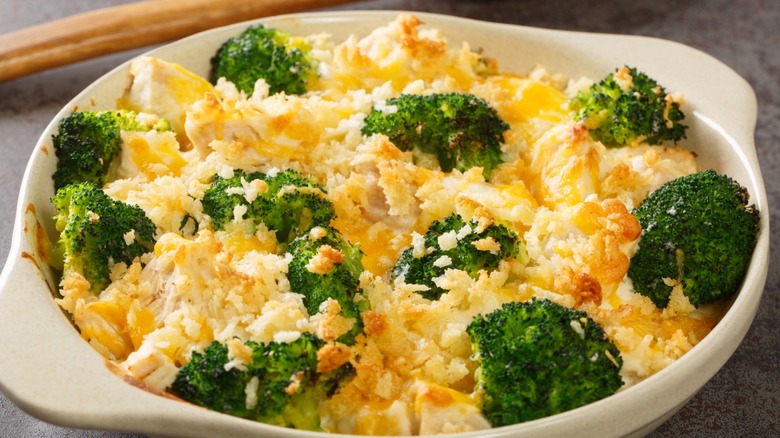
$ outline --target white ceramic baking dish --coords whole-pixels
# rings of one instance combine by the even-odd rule
[[[707,382],[734,352],[753,320],[764,286],[768,267],[769,223],[767,200],[754,146],[757,105],[752,88],[730,68],[704,53],[677,43],[650,38],[555,31],[483,22],[432,14],[416,14],[429,25],[440,29],[453,46],[465,41],[498,59],[502,70],[526,73],[537,64],[572,77],[588,76],[597,79],[623,64],[637,67],[670,89],[684,93],[690,134],[684,145],[698,153],[701,168],[713,168],[732,177],[748,188],[751,198],[761,212],[761,232],[745,282],[725,316],[712,332],[680,360],[639,384],[591,405],[539,420],[463,436],[495,437],[500,436],[594,436],[603,437],[640,436],[654,429],[674,413]],[[127,383],[111,371],[111,366],[83,340],[53,300],[58,279],[45,263],[46,237],[54,238],[49,198],[53,195],[51,178],[56,162],[50,139],[60,117],[69,113],[74,105],[111,109],[130,81],[127,62],[96,81],[65,106],[41,135],[27,167],[20,193],[11,250],[0,280],[0,391],[32,415],[49,422],[72,427],[130,431],[157,436],[188,437],[241,436],[319,436],[323,434],[289,430],[235,418],[158,395]],[[258,20],[296,35],[329,32],[337,42],[352,33],[362,36],[397,17],[397,11],[311,13],[283,16]],[[150,52],[155,56],[180,64],[197,73],[207,76],[211,54],[228,38],[242,32],[248,22],[202,33]]]

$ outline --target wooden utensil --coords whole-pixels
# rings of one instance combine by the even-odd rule
[[[296,12],[350,2],[355,0],[148,0],[93,11],[30,27],[9,33],[0,36],[0,82],[9,80],[44,70],[103,55],[173,40],[211,28],[261,17]]]

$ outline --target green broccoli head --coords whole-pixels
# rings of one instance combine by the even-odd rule
[[[501,145],[503,141],[503,133],[510,127],[486,101],[471,94],[455,93],[425,95],[404,94],[396,98],[389,99],[384,107],[380,109],[375,107],[366,118],[362,130],[363,135],[379,133],[386,135],[398,148],[405,151],[413,150],[434,155],[443,171],[449,172],[453,169],[464,171],[474,167],[481,167],[486,178],[490,177],[492,170],[502,163]]]
[[[509,425],[545,417],[589,404],[612,394],[623,385],[619,372],[623,364],[619,351],[607,337],[601,327],[583,312],[564,307],[547,300],[533,299],[528,302],[509,303],[487,315],[478,315],[467,328],[479,366],[476,376],[479,390],[483,396],[483,413],[494,427]]]
[[[748,206],[749,195],[746,189],[730,178],[710,169],[672,180],[650,194],[632,213],[639,221],[643,229],[637,250],[631,260],[628,272],[636,291],[648,297],[659,307],[667,306],[674,283],[681,283],[684,294],[694,306],[729,297],[737,291],[748,268],[759,230],[759,211],[752,205]]]
[[[130,265],[135,259],[154,249],[156,226],[145,214],[141,208],[112,199],[91,181],[68,185],[58,191],[52,201],[56,211],[55,226],[60,233],[57,245],[57,254],[64,260],[64,270],[74,270],[82,274],[90,283],[90,290],[94,293],[98,293],[110,283],[109,272],[113,265],[120,262]]]
[[[58,131],[52,138],[56,156],[58,157],[57,168],[53,176],[55,191],[72,183],[90,181],[102,186],[106,174],[113,159],[119,153],[121,146],[121,131],[138,131],[145,132],[150,130],[167,131],[171,129],[170,124],[164,119],[149,118],[148,121],[134,112],[126,110],[113,110],[109,111],[77,111],[59,121]]]
[[[335,215],[332,203],[327,197],[324,188],[295,171],[288,169],[267,177],[266,182],[268,186],[269,202],[264,210],[260,213],[266,226],[276,231],[277,239],[281,242],[289,242],[316,226],[328,226]]]
[[[656,81],[634,68],[625,67],[606,76],[602,81],[579,93],[570,102],[570,108],[576,112],[576,118],[584,123],[593,139],[600,141],[607,147],[616,147],[632,144],[639,139],[653,145],[669,141],[676,142],[686,137],[687,126],[680,123],[685,117],[679,105]]]
[[[297,340],[287,343],[272,342],[267,344],[247,341],[244,345],[251,350],[251,362],[239,367],[225,367],[232,359],[226,344],[215,341],[202,352],[193,352],[190,362],[181,368],[171,388],[172,392],[183,399],[207,408],[235,416],[280,426],[306,430],[321,430],[318,408],[319,403],[332,395],[349,382],[354,374],[354,368],[348,362],[331,371],[325,372],[318,371],[318,352],[325,344],[323,340],[305,332]]]
[[[243,217],[250,219],[256,224],[264,223],[268,229],[275,231],[277,240],[285,245],[315,226],[327,226],[334,217],[333,205],[326,196],[324,188],[294,170],[288,169],[267,175],[259,172],[247,173],[237,170],[231,178],[223,178],[215,175],[202,200],[203,211],[211,217],[215,229],[225,229],[234,219],[234,211],[237,206],[245,206],[247,210]],[[254,190],[251,183],[258,179],[260,184]]]
[[[253,181],[258,180],[265,182],[265,174],[258,172],[246,173],[240,170],[235,170],[232,177],[224,178],[218,175],[214,175],[208,188],[205,192],[202,200],[203,212],[209,216],[215,229],[223,231],[234,219],[234,209],[239,206],[247,206],[246,216],[254,218],[249,211],[253,204],[266,203],[266,197],[259,194],[250,204],[245,194],[246,187]],[[253,212],[260,209],[259,206],[251,208]],[[258,222],[263,221],[258,216]]]
[[[467,223],[460,215],[453,214],[442,220],[434,221],[424,236],[424,248],[409,248],[404,251],[391,272],[391,279],[402,277],[407,284],[418,284],[427,286],[429,290],[417,292],[427,299],[438,300],[446,291],[435,284],[434,279],[444,274],[447,269],[456,269],[465,271],[473,278],[477,278],[480,270],[496,269],[502,260],[519,257],[523,252],[522,241],[516,233],[503,225],[493,224],[481,228],[477,219]]]
[[[211,77],[214,84],[221,76],[235,84],[238,89],[249,95],[253,93],[256,81],[262,77],[269,86],[271,94],[282,92],[294,95],[304,94],[308,83],[315,74],[314,61],[310,54],[311,48],[303,38],[297,38],[273,28],[257,25],[247,29],[239,36],[228,40],[220,47],[211,61],[212,68]]]
[[[360,293],[359,278],[364,269],[362,265],[362,253],[357,245],[351,245],[338,231],[331,227],[317,227],[310,232],[295,239],[287,249],[293,258],[288,266],[288,278],[292,291],[303,295],[305,305],[310,315],[318,313],[322,303],[330,298],[336,300],[341,308],[341,315],[347,318],[354,318],[356,322],[352,329],[336,340],[349,345],[354,345],[356,336],[364,330],[360,311],[367,310],[367,300],[356,302],[356,296]]]

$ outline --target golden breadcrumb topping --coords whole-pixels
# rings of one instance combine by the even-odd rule
[[[698,343],[713,327],[723,311],[716,304],[693,309],[680,293],[673,294],[670,309],[661,310],[635,292],[625,276],[642,229],[629,211],[649,193],[671,179],[696,171],[695,155],[683,149],[645,145],[608,149],[592,139],[568,110],[567,87],[581,84],[539,67],[530,72],[502,72],[498,63],[464,43],[454,44],[414,16],[402,15],[367,35],[333,41],[320,35],[308,38],[318,57],[320,75],[303,96],[270,95],[261,82],[252,96],[238,92],[233,84],[221,80],[214,86],[190,71],[160,59],[141,57],[131,65],[132,83],[119,105],[170,119],[174,132],[123,133],[119,163],[105,189],[109,196],[141,207],[157,226],[159,237],[153,253],[131,266],[115,265],[111,284],[97,296],[89,293],[89,283],[77,272],[65,272],[58,302],[72,317],[81,334],[98,352],[150,386],[164,391],[193,354],[216,340],[228,343],[233,367],[241,367],[252,360],[242,341],[288,342],[309,331],[328,342],[318,353],[319,372],[329,372],[349,360],[357,371],[354,380],[319,407],[326,431],[362,434],[422,434],[487,429],[474,388],[476,366],[466,328],[476,315],[488,313],[508,302],[540,297],[587,312],[617,345],[625,362],[621,371],[627,387],[663,369]],[[263,226],[250,226],[240,210],[226,230],[214,232],[200,202],[213,174],[229,178],[237,170],[270,172],[290,167],[323,183],[337,216],[330,224],[363,251],[362,297],[370,308],[362,314],[364,333],[352,347],[334,341],[356,323],[341,316],[337,301],[328,299],[314,315],[308,313],[300,295],[291,292],[286,275],[291,256],[277,253],[275,234]],[[487,100],[510,126],[502,145],[503,162],[486,181],[480,168],[446,173],[416,160],[382,135],[363,136],[362,121],[372,108],[401,93],[437,93],[465,91]],[[525,254],[475,278],[453,268],[434,281],[447,292],[434,302],[420,296],[420,286],[391,281],[389,273],[403,250],[413,247],[416,258],[427,253],[422,236],[431,223],[455,212],[478,224],[440,238],[442,249],[497,222],[521,235]],[[324,244],[306,268],[316,274],[326,274],[345,259],[340,250]],[[269,189],[262,181],[245,184],[239,191],[249,201]],[[479,251],[496,252],[501,246],[491,236],[472,243]],[[325,236],[324,228],[310,230],[313,239]],[[447,267],[452,260],[440,258],[438,266]],[[617,80],[628,82],[618,71]]]

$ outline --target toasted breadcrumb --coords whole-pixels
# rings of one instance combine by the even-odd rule
[[[306,37],[319,70],[306,95],[270,94],[262,80],[251,97],[237,91],[234,85],[222,79],[215,85],[179,66],[144,56],[131,63],[132,82],[122,102],[151,116],[171,118],[172,134],[124,135],[116,177],[103,187],[110,197],[141,207],[159,229],[154,250],[129,266],[113,265],[110,285],[99,294],[90,294],[88,281],[73,269],[64,271],[57,303],[72,317],[83,338],[105,357],[148,386],[164,391],[177,370],[213,341],[227,343],[231,368],[241,369],[251,362],[251,352],[244,342],[290,342],[309,332],[327,341],[317,353],[319,373],[328,373],[349,362],[355,369],[355,379],[319,405],[324,431],[353,434],[400,434],[461,432],[489,427],[473,394],[477,365],[466,328],[476,315],[489,313],[507,302],[543,298],[584,311],[600,324],[619,349],[624,362],[620,373],[629,387],[675,362],[708,334],[724,311],[718,304],[693,308],[675,283],[669,309],[661,310],[635,292],[625,274],[642,230],[630,211],[664,182],[697,171],[696,155],[682,148],[644,145],[609,149],[591,139],[583,125],[574,121],[565,104],[573,93],[593,82],[588,78],[566,78],[539,65],[529,72],[501,72],[498,61],[464,43],[454,43],[413,15],[404,14],[369,33],[335,41],[325,34]],[[229,179],[238,170],[272,175],[289,167],[319,182],[324,189],[284,187],[331,200],[336,215],[330,225],[361,250],[364,270],[354,299],[361,309],[360,321],[342,316],[339,302],[327,299],[316,314],[308,314],[302,294],[291,292],[287,272],[292,257],[266,226],[247,220],[248,205],[236,206],[232,225],[215,232],[201,202],[214,174]],[[443,173],[433,157],[400,149],[386,135],[362,135],[363,120],[373,107],[388,113],[398,110],[386,102],[402,93],[451,93],[470,93],[487,100],[510,126],[502,144],[503,162],[487,181],[480,168]],[[496,223],[516,231],[523,242],[523,254],[473,278],[442,256],[434,263],[446,272],[433,281],[448,292],[435,302],[421,297],[424,286],[389,280],[391,270],[405,248],[417,259],[431,252],[423,237],[431,223],[455,213],[477,223],[443,235],[433,245],[447,251],[471,233],[480,233]],[[323,276],[345,261],[342,251],[323,244],[305,268]],[[264,180],[246,181],[232,192],[251,204],[269,189]],[[334,341],[361,321],[364,330],[352,347]],[[247,409],[257,406],[258,379],[251,379],[245,389]],[[490,236],[472,243],[481,251],[497,253],[501,246]],[[633,79],[625,68],[614,75],[622,87],[630,87]],[[300,388],[302,375],[294,375],[284,392],[294,395]],[[307,233],[314,242],[328,233],[316,226]],[[681,95],[668,95],[667,107],[682,101]],[[571,330],[582,330],[582,321],[571,321]]]

